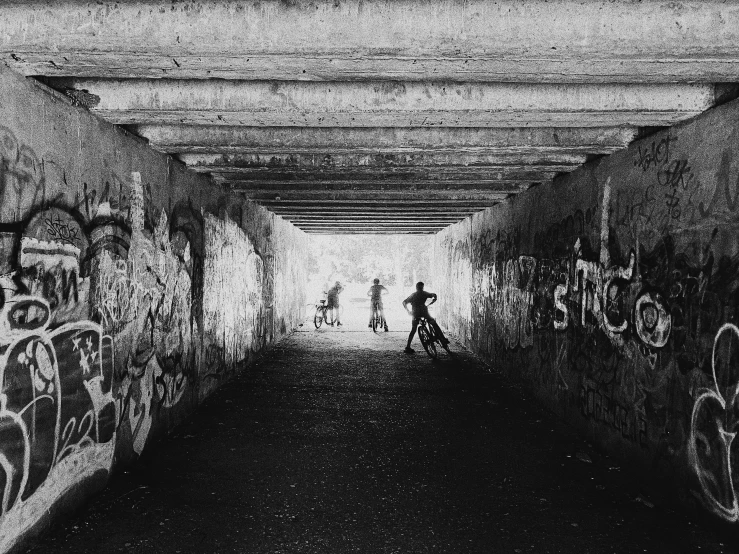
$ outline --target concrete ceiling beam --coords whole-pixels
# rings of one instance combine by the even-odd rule
[[[485,169],[457,168],[417,168],[413,171],[405,170],[327,171],[274,172],[268,171],[253,171],[246,170],[242,173],[228,173],[215,181],[239,189],[243,183],[260,183],[263,188],[270,188],[272,183],[284,183],[291,184],[297,189],[309,188],[314,184],[335,183],[351,183],[356,186],[393,184],[404,185],[411,189],[416,182],[436,182],[456,186],[460,184],[469,186],[488,185],[504,182],[529,183],[550,181],[556,174],[573,171],[579,166],[512,166],[506,167],[498,166]]]
[[[387,235],[391,236],[396,235],[435,235],[439,231],[412,231],[397,229],[390,229],[386,231],[371,230],[341,229],[335,229],[315,231],[307,228],[304,232],[310,235],[329,235],[333,236],[338,235]]]
[[[328,227],[335,225],[346,227],[366,228],[369,227],[383,228],[390,227],[405,227],[428,228],[442,228],[449,225],[446,223],[437,223],[421,221],[417,222],[408,221],[404,222],[382,221],[352,221],[348,223],[342,223],[338,221],[330,220],[331,221],[301,222],[298,225],[305,227]]]
[[[461,205],[457,204],[433,206],[425,205],[418,205],[410,202],[404,203],[389,203],[382,205],[349,204],[341,206],[334,206],[298,205],[284,206],[274,205],[262,202],[256,202],[264,207],[278,214],[287,217],[296,217],[307,214],[362,216],[392,215],[398,213],[439,215],[437,214],[451,215],[475,213],[493,205],[492,203],[479,206]]]
[[[374,217],[376,221],[392,220],[392,216],[398,212],[373,212],[370,214]],[[457,221],[461,220],[481,210],[472,210],[465,212],[447,212],[447,215],[454,215],[458,217]],[[347,216],[343,213],[326,212],[324,215],[324,221],[328,222],[333,221],[334,217],[340,217]],[[290,216],[295,217],[300,214],[284,214],[274,210],[271,211],[287,220],[290,220]]]
[[[366,191],[325,191],[275,192],[271,191],[242,193],[242,197],[247,200],[262,202],[267,201],[281,202],[285,201],[318,200],[342,200],[346,201],[361,200],[405,201],[420,198],[438,201],[443,201],[451,199],[483,200],[487,201],[491,200],[498,201],[505,199],[510,195],[520,193],[520,188],[502,190],[471,190],[453,189],[445,191],[421,191],[410,189],[403,191],[370,190]]]
[[[335,182],[360,184],[365,183],[383,184],[387,183],[412,185],[417,182],[480,183],[503,182],[507,181],[542,182],[547,181],[560,173],[574,171],[578,166],[566,164],[530,166],[521,165],[476,167],[429,167],[370,169],[357,168],[350,170],[306,170],[296,169],[266,170],[242,168],[234,168],[228,172],[212,172],[217,183],[223,183],[262,183],[266,188],[273,183],[291,183],[298,187],[308,186],[312,183],[331,183]]]
[[[448,205],[439,206],[419,205],[410,202],[406,204],[394,203],[376,206],[368,205],[326,206],[295,205],[289,206],[269,205],[257,202],[270,210],[286,217],[293,217],[305,214],[316,214],[330,216],[335,214],[352,215],[371,215],[375,216],[390,215],[398,213],[444,215],[471,214],[481,211],[490,206],[470,206]]]
[[[295,225],[305,225],[318,224],[325,225],[328,223],[336,225],[344,225],[356,223],[368,223],[373,225],[377,223],[377,220],[365,220],[334,217],[329,219],[323,218],[314,220],[294,219],[286,220]],[[415,225],[425,224],[431,226],[440,226],[442,227],[451,225],[465,218],[426,220],[418,220],[398,219],[382,218],[382,223],[389,225],[400,226],[408,224]]]
[[[331,218],[325,218],[323,228],[350,227],[354,226],[351,222],[343,223],[340,221],[335,221]],[[414,228],[419,229],[424,227],[420,227],[412,225],[406,225],[401,222],[397,222],[392,225],[387,227],[379,226],[365,226],[364,229],[376,229],[399,228],[397,227],[406,228]],[[458,220],[446,222],[438,226],[435,225],[428,228],[444,228],[457,223],[466,218],[461,218]],[[303,224],[299,222],[291,223],[298,227],[299,227]],[[316,226],[311,227],[309,226],[306,228],[321,228]],[[378,221],[382,221],[381,217]]]
[[[392,199],[385,200],[381,198],[361,199],[340,199],[322,198],[320,199],[308,199],[262,200],[254,201],[260,204],[272,207],[289,206],[313,206],[330,208],[341,207],[383,207],[389,205],[394,205],[396,201]],[[468,207],[486,206],[493,202],[499,201],[497,195],[489,199],[468,199],[464,198],[460,199],[449,198],[437,199],[416,195],[411,197],[414,205],[418,207],[451,207],[455,206]]]
[[[150,0],[133,2],[4,2],[0,31],[0,49],[9,64],[28,75],[70,75],[146,77],[348,80],[373,76],[380,79],[407,80],[433,78],[465,81],[594,82],[735,81],[739,73],[739,6],[735,0],[687,0],[680,2],[584,1],[450,0],[306,1],[263,0],[259,3],[179,1],[175,3]]]
[[[385,193],[381,192],[363,193],[338,193],[328,192],[317,194],[284,194],[280,196],[272,194],[249,194],[244,197],[252,201],[262,203],[278,203],[282,204],[297,203],[319,203],[323,202],[327,204],[343,202],[416,202],[423,203],[486,202],[499,202],[506,199],[509,195],[521,192],[517,191],[493,192],[479,192],[451,191],[444,194],[429,194],[421,192],[411,191],[403,193]]]
[[[625,147],[637,137],[637,129],[625,127],[564,128],[379,128],[352,128],[250,127],[171,125],[136,125],[129,128],[132,132],[148,140],[153,148],[171,154],[231,154],[246,153],[258,155],[341,155],[413,154],[418,152],[422,154],[498,155],[515,154],[608,154]]]
[[[518,192],[527,189],[530,185],[529,181],[504,180],[497,182],[469,184],[471,183],[452,184],[445,182],[436,182],[393,184],[326,182],[318,182],[297,188],[293,183],[281,183],[277,185],[272,183],[250,182],[231,186],[231,190],[239,193],[248,198],[253,195],[276,196],[283,196],[287,198],[294,196],[320,196],[326,193],[367,194],[390,195],[401,194],[423,195],[430,196],[439,195],[443,196],[450,193],[487,194],[495,192],[504,194]]]
[[[268,171],[289,169],[319,171],[334,169],[374,169],[459,167],[479,168],[484,170],[488,167],[515,166],[563,165],[578,166],[586,161],[586,155],[559,152],[509,153],[503,154],[455,152],[444,152],[382,153],[364,154],[351,153],[295,154],[265,153],[261,154],[181,154],[177,157],[191,169],[202,172],[233,171],[237,168]]]
[[[158,54],[147,52],[127,52],[35,51],[28,47],[4,47],[0,59],[17,72],[29,76],[63,77],[73,75],[86,78],[201,79],[247,80],[252,79],[324,81],[374,79],[421,81],[431,78],[449,81],[479,82],[592,83],[631,83],[700,82],[711,83],[739,81],[739,54],[734,50],[717,49],[716,53],[672,56],[666,51],[638,56],[611,54],[607,59],[592,57],[584,53],[574,52],[565,58],[547,52],[538,57],[529,57],[525,54],[495,57],[452,56],[446,57],[429,57],[428,52],[413,58],[379,55],[359,56],[344,52],[343,56],[296,54],[282,56],[274,55],[186,54],[178,50],[169,54]]]
[[[307,230],[309,229],[319,231],[333,231],[339,229],[351,229],[357,231],[425,231],[429,232],[440,231],[449,225],[359,225],[351,224],[347,225],[336,223],[329,223],[324,225],[302,225],[304,224],[294,225],[299,229]]]
[[[304,176],[299,178],[277,179],[267,177],[244,179],[241,175],[229,174],[225,178],[218,174],[214,175],[214,182],[225,185],[236,191],[247,190],[258,188],[267,188],[271,189],[275,187],[298,191],[314,187],[339,187],[346,190],[356,189],[375,186],[425,190],[437,187],[445,188],[484,187],[492,187],[508,184],[524,189],[534,183],[546,182],[552,179],[557,173],[528,172],[528,173],[505,177],[499,175],[477,176],[470,174],[456,178],[441,178],[437,175],[416,176],[378,175],[373,179],[369,174],[364,175],[362,179],[328,179],[326,175],[322,174],[316,177]]]
[[[417,221],[430,221],[437,222],[462,219],[457,213],[451,214],[445,214],[423,213],[419,212],[411,213],[396,212],[387,216],[387,220],[398,221],[410,220]],[[281,217],[289,220],[310,221],[320,220],[325,216],[316,213],[307,213],[299,215],[285,215]],[[335,215],[338,218],[349,220],[375,220],[375,216],[367,213],[363,214],[340,213]]]
[[[569,84],[402,82],[331,83],[260,81],[101,80],[72,78],[53,81],[52,87],[86,92],[92,100],[89,104],[90,110],[115,124],[187,124],[310,127],[561,127],[647,126],[666,126],[694,116],[711,107],[715,99],[715,86],[703,84]]]

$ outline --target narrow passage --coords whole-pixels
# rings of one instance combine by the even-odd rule
[[[681,514],[649,503],[626,472],[568,432],[516,387],[512,387],[455,344],[456,358],[432,362],[421,349],[413,356],[402,355],[407,330],[373,335],[364,321],[338,329],[305,327],[276,346],[259,363],[211,397],[191,419],[126,473],[114,477],[108,489],[79,517],[58,528],[28,551],[38,553],[158,552],[163,553],[499,553],[734,552],[717,533]]]

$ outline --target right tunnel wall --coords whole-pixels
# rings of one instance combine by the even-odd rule
[[[731,523],[739,520],[737,495],[739,456],[732,438],[739,427],[739,231],[739,103],[735,101],[712,110],[695,119],[633,143],[628,149],[604,158],[550,184],[539,186],[444,230],[434,238],[435,283],[440,297],[439,321],[492,366],[512,378],[523,380],[538,398],[606,452],[667,487],[670,493]]]

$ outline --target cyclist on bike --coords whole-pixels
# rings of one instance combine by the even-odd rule
[[[340,321],[340,308],[339,295],[344,289],[340,282],[336,281],[335,285],[328,290],[327,295],[327,308],[333,311],[335,320],[337,328],[343,325]],[[335,324],[331,323],[331,327]]]
[[[424,291],[424,283],[419,281],[416,285],[416,291],[403,301],[403,306],[413,317],[412,324],[412,328],[409,335],[407,345],[404,352],[410,354],[415,352],[411,347],[411,342],[415,334],[421,318],[425,318],[433,328],[442,345],[446,347],[449,343],[437,323],[435,319],[430,316],[426,302],[429,298],[433,299],[429,306],[437,301],[437,294]],[[410,304],[411,310],[407,309]]]
[[[384,315],[384,311],[382,299],[382,295],[387,294],[388,290],[383,286],[379,284],[380,280],[376,278],[373,281],[374,284],[369,289],[367,294],[370,298],[370,318],[368,327],[372,329],[372,323],[375,316],[375,311],[379,312],[384,328],[385,332],[388,332],[388,326]]]

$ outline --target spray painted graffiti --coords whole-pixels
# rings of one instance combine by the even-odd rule
[[[134,452],[141,453],[152,425],[153,408],[171,408],[178,403],[189,385],[188,372],[196,355],[192,341],[190,277],[186,269],[189,246],[183,243],[179,250],[170,243],[166,216],[162,216],[151,240],[143,236],[142,198],[139,174],[133,173],[130,185],[137,202],[132,208],[124,199],[122,183],[116,198],[107,183],[102,195],[85,187],[85,197],[65,206],[60,197],[28,210],[28,199],[39,196],[25,188],[16,205],[30,214],[22,220],[3,224],[2,266],[11,270],[0,276],[0,526],[0,550],[5,550],[40,518],[57,499],[88,480],[107,476],[124,419]],[[22,175],[17,165],[21,149],[17,148],[15,167],[8,160],[11,137],[5,133],[3,191],[7,199]],[[135,232],[130,226],[136,216]]]
[[[265,270],[263,260],[255,251],[252,243],[240,228],[234,223],[206,216],[205,227],[206,257],[204,271],[204,296],[203,303],[206,352],[222,351],[223,358],[216,368],[203,368],[206,372],[203,394],[208,394],[219,382],[221,370],[234,371],[237,363],[246,360],[259,346],[258,323],[263,317],[263,292]],[[221,346],[223,350],[214,349],[213,345]]]
[[[43,165],[42,161],[32,148],[21,143],[12,131],[6,127],[0,126],[0,207],[0,215],[4,221],[13,220],[14,216],[20,212],[28,196],[32,197],[32,203],[36,204],[40,195],[42,195],[45,184]]]
[[[631,282],[634,275],[635,258],[632,252],[627,266],[604,266],[601,262],[583,260],[580,245],[578,241],[573,247],[574,257],[558,260],[540,260],[526,255],[482,266],[476,273],[478,287],[489,301],[479,310],[490,311],[487,320],[492,334],[509,348],[532,346],[534,330],[550,327],[563,332],[572,324],[579,326],[596,325],[616,344],[622,344],[625,331],[629,328],[631,318],[625,305],[627,297],[625,287]],[[651,317],[649,322],[640,321],[636,330],[640,337],[656,348],[669,334],[670,324],[669,315],[659,301],[659,295],[645,294],[639,303],[640,318]]]
[[[202,379],[209,373],[222,374],[274,339],[274,328],[287,330],[303,313],[302,233],[260,208],[259,220],[275,230],[275,240],[252,247],[262,234],[252,229],[250,242],[237,227],[222,236],[236,238],[231,247],[212,242],[213,256],[206,253],[204,206],[219,207],[223,190],[197,175],[183,171],[168,159],[77,109],[64,104],[10,74],[2,74],[4,119],[0,128],[0,552],[20,547],[26,531],[54,513],[54,505],[75,505],[106,482],[115,449],[116,460],[126,464],[140,454],[153,437],[177,423],[198,402]],[[226,306],[228,314],[206,337],[204,306],[206,258],[210,260],[208,318]],[[256,204],[244,203],[227,210],[243,226],[251,225]],[[274,268],[280,269],[280,326],[273,324]]]
[[[658,281],[664,286],[664,279],[652,279],[649,273],[655,264],[665,264],[666,260],[659,255],[641,252],[641,262],[637,268],[636,253],[632,250],[622,263],[612,263],[610,215],[610,178],[605,182],[601,214],[600,249],[597,255],[592,249],[585,233],[585,222],[595,222],[594,211],[586,217],[570,218],[582,222],[564,234],[573,242],[568,252],[563,248],[559,232],[552,251],[562,256],[554,259],[519,256],[501,260],[477,260],[474,291],[487,299],[477,307],[491,335],[490,342],[498,341],[510,349],[518,347],[527,348],[533,345],[533,330],[547,330],[565,331],[571,326],[586,329],[596,329],[616,347],[622,349],[629,338],[634,336],[648,349],[660,349],[666,345],[672,331],[672,316],[667,299],[651,282]],[[674,279],[680,272],[673,272]]]
[[[579,391],[579,405],[582,415],[587,418],[610,427],[619,433],[625,439],[635,442],[645,448],[647,444],[647,425],[645,419],[619,402],[606,392],[599,389],[597,385],[591,382],[582,384]]]
[[[0,514],[3,524],[19,535],[36,523],[56,498],[98,472],[108,473],[112,462],[115,439],[116,412],[112,393],[113,351],[111,339],[103,335],[100,325],[87,321],[64,324],[50,331],[51,306],[40,297],[18,296],[7,302],[0,312],[3,330],[0,334],[0,448]],[[4,532],[0,537],[0,550],[10,548],[12,535]]]
[[[119,371],[120,387],[117,395],[120,423],[128,422],[133,449],[138,455],[142,452],[151,429],[156,409],[173,407],[180,401],[187,388],[198,354],[193,337],[199,334],[196,322],[192,318],[191,278],[187,268],[191,266],[189,242],[170,240],[168,218],[163,210],[152,234],[152,241],[145,236],[145,221],[141,180],[139,174],[132,174],[132,189],[130,246],[123,259],[116,250],[101,249],[93,270],[91,304],[104,329],[113,335],[118,350],[128,352],[123,367]]]
[[[732,454],[732,445],[739,426],[737,415],[739,387],[739,327],[728,323],[723,325],[715,336],[712,355],[712,382],[710,387],[698,390],[692,414],[688,450],[689,461],[699,481],[706,503],[713,512],[729,521],[739,521],[739,504],[737,500],[736,466],[737,462]]]
[[[548,404],[612,454],[638,459],[657,474],[677,476],[676,487],[702,500],[710,511],[728,522],[739,523],[739,480],[735,438],[739,428],[739,248],[737,238],[739,201],[739,162],[735,147],[739,138],[735,106],[722,116],[710,116],[639,141],[625,151],[492,208],[440,233],[436,244],[443,318],[452,332],[464,336],[467,324],[473,329],[468,344],[509,375],[521,378]],[[455,244],[470,241],[473,276],[470,322],[459,322],[451,315],[460,295],[449,267]],[[516,240],[497,241],[506,234]]]

